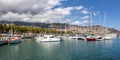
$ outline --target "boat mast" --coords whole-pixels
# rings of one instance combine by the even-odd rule
[[[89,17],[90,15],[89,20],[90,24],[88,25],[90,26],[89,29],[89,34],[93,33],[92,32],[92,12],[90,12]]]
[[[13,27],[12,29],[13,25],[13,17],[11,17],[11,31],[10,32],[12,38],[13,35]]]
[[[91,34],[92,32],[92,21],[93,23],[92,18],[92,13],[90,13],[91,15],[90,19],[91,21]]]
[[[90,34],[90,15],[89,13],[88,23],[89,21],[87,28],[87,34]]]
[[[104,34],[106,34],[105,24],[106,22],[106,13],[104,13],[104,17],[103,21],[104,19],[103,24],[104,30]]]

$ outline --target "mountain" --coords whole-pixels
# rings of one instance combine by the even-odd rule
[[[15,21],[12,23],[19,26],[35,26],[43,28],[47,28],[50,24],[46,23],[37,23],[27,22]],[[5,24],[11,24],[11,21],[0,21],[0,23]]]
[[[83,26],[71,25],[64,23],[38,23],[26,22],[14,21],[13,24],[20,26],[30,26],[37,27],[46,28],[50,28],[55,29],[59,31],[72,31],[74,33],[89,33],[87,32],[98,34],[112,33],[115,33],[120,34],[120,31],[113,28],[109,28],[98,25],[92,26],[92,29],[90,29],[90,26]],[[0,21],[0,23],[5,24],[11,24],[11,22],[9,21]]]

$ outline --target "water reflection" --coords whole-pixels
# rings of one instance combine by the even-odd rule
[[[104,41],[105,47],[111,47],[111,46],[113,42],[112,41],[114,40],[106,40]]]
[[[96,41],[87,42],[85,41],[72,40],[68,40],[61,42],[38,42],[40,43],[31,40],[22,42],[21,44],[12,45],[8,45],[1,47],[0,52],[0,60],[119,60],[120,56],[119,58],[120,52],[120,41],[119,39],[117,40],[112,40]]]
[[[15,60],[19,58],[17,58],[19,55],[19,44],[15,45],[10,45],[10,52],[11,60]]]
[[[56,48],[56,47],[60,45],[60,42],[42,42],[40,43],[43,48],[48,50],[52,50]]]

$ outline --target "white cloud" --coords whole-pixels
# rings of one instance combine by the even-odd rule
[[[39,22],[43,22],[43,23],[47,22],[51,23],[60,22],[60,21],[64,19],[63,18],[71,14],[71,12],[73,9],[73,7],[69,7],[65,8],[57,8],[53,10],[50,10],[43,14],[44,15],[39,14],[34,17],[38,17]]]
[[[14,16],[13,18],[15,19],[13,20],[20,21],[24,21],[29,22],[27,21],[28,19],[30,23],[31,22],[34,20],[37,22],[45,22],[49,21],[51,22],[56,19],[57,19],[57,20],[62,18],[66,15],[69,15],[71,12],[72,7],[62,8],[57,8],[53,10],[52,8],[53,8],[58,5],[59,5],[63,4],[61,2],[61,0],[0,0],[0,8],[1,6],[0,11],[0,16],[1,14],[0,18],[1,16],[0,20],[10,20],[11,16]],[[7,13],[10,12],[12,13]]]
[[[82,23],[79,21],[75,21],[70,24],[74,25],[80,25]]]
[[[87,16],[83,16],[82,19],[88,19],[90,17],[86,15]]]
[[[100,13],[98,10],[97,12],[93,12],[93,15],[96,16]]]
[[[83,11],[82,9],[82,13],[85,14],[89,14],[89,10],[88,12],[85,8]]]
[[[87,14],[89,13],[88,11],[84,9],[84,7],[80,5],[81,6],[67,7],[59,7],[53,8],[56,6],[60,6],[62,4],[61,1],[67,1],[65,0],[0,0],[0,20],[11,20],[11,16],[14,20],[15,21],[20,21],[31,22],[35,22],[50,23],[60,22],[63,23],[72,23],[70,22],[74,20],[70,19],[65,19],[66,16],[70,16],[72,13],[72,11],[79,10],[81,10],[83,14]],[[85,21],[80,22],[82,21],[78,22],[80,21],[75,21],[71,24],[80,24],[78,23],[83,24],[81,23]],[[86,16],[82,18],[87,18],[87,16]]]
[[[78,21],[78,20],[73,22],[70,24],[75,25],[81,25],[82,26],[87,24],[88,23],[90,22],[88,20]]]
[[[57,8],[53,10],[49,10],[42,14],[43,15],[39,14],[34,15],[30,14],[22,14],[10,12],[6,14],[3,14],[1,17],[2,20],[10,20],[12,16],[13,19],[14,17],[14,21],[19,21],[32,22],[36,22],[49,23],[62,22],[64,17],[66,17],[66,16],[71,14],[71,11],[75,8],[71,7],[68,7],[64,8]],[[61,22],[61,20],[62,20],[62,21]]]
[[[34,14],[43,13],[52,8],[58,5],[61,5],[61,1],[59,0],[0,0],[0,5],[1,9],[0,7],[0,12],[5,12],[5,13],[9,12],[20,13],[29,13]]]
[[[75,8],[75,10],[80,10],[84,8],[83,6],[77,6],[73,8]]]
[[[64,19],[59,22],[61,23],[71,23],[73,21],[70,19]]]
[[[33,16],[29,14],[21,14],[9,12],[6,14],[2,15],[0,19],[3,20],[7,20],[7,21],[11,20],[16,21],[22,21],[29,22],[30,19],[31,21],[30,16]]]

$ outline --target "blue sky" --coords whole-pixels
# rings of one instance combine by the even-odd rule
[[[120,3],[119,5],[120,0],[0,0],[0,20],[9,20],[9,22],[12,17],[14,20],[15,21],[33,22],[50,23],[66,23],[74,25],[81,25],[83,26],[88,25],[89,21],[90,13],[92,13],[93,26],[94,25],[102,25],[104,18],[104,13],[106,13],[106,17],[105,24],[106,27],[115,28],[120,30],[120,24],[119,26],[120,18],[120,7],[119,9]]]
[[[93,20],[94,22],[92,23],[97,24],[101,24],[102,19],[103,21],[104,14],[106,11],[106,24],[104,24],[108,27],[117,28],[118,29],[119,28],[120,30],[120,24],[119,26],[120,19],[119,21],[120,17],[120,7],[119,9],[120,3],[119,4],[120,0],[67,0],[66,3],[65,1],[63,5],[64,7],[69,6],[74,6],[79,5],[77,6],[82,5],[83,6],[90,11],[95,11],[95,12],[99,11],[100,12],[97,16],[93,16]],[[101,18],[101,22],[100,20]]]

